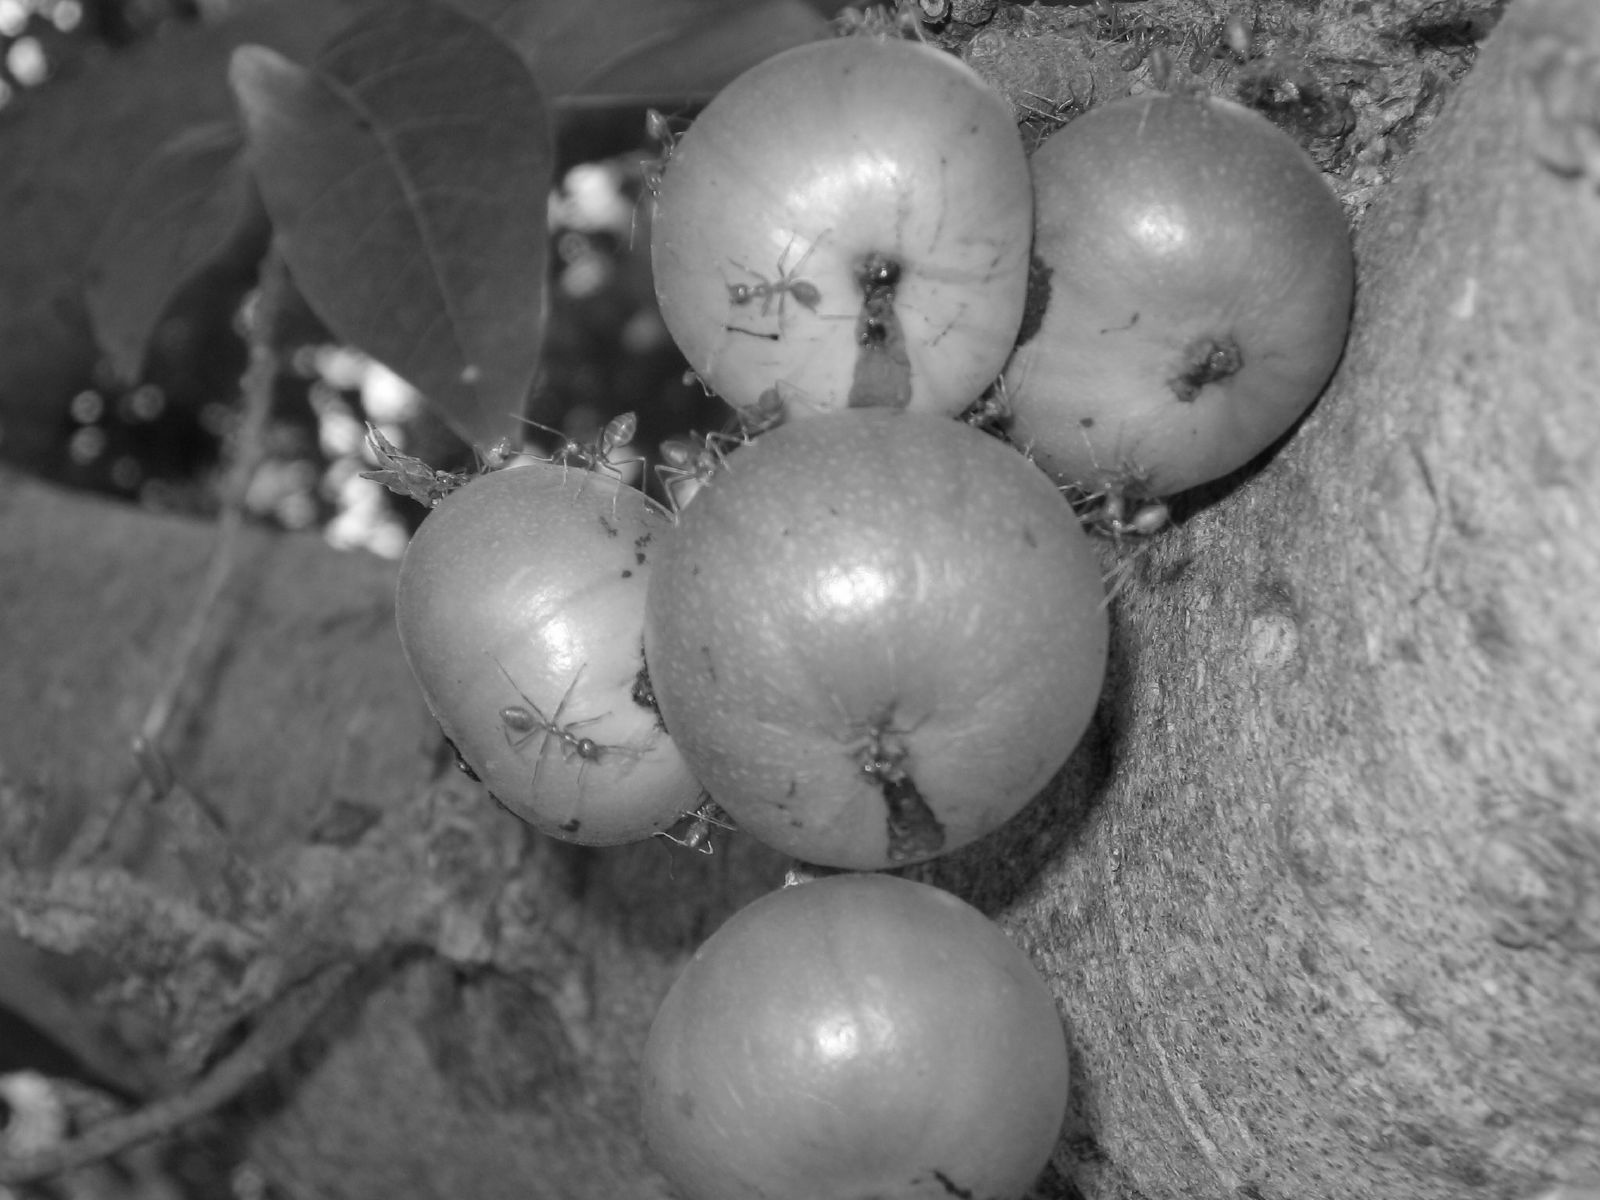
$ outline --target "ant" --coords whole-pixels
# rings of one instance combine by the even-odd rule
[[[537,799],[539,775],[551,737],[555,737],[564,750],[566,761],[578,760],[578,795],[574,802],[574,810],[581,801],[583,772],[589,763],[599,763],[608,753],[624,751],[626,747],[601,744],[592,737],[574,732],[579,728],[600,721],[606,714],[562,723],[562,718],[581,677],[584,667],[580,665],[553,712],[549,716],[518,686],[502,663],[496,658],[494,662],[523,703],[503,706],[498,713],[508,745],[517,752],[538,734],[542,736],[534,761],[530,790]]]
[[[674,511],[678,514],[726,463],[725,446],[749,441],[748,436],[737,438],[723,433],[691,434],[683,438],[671,438],[661,442],[659,450],[662,461],[655,469],[660,484]]]
[[[1005,440],[1005,430],[1013,416],[1004,376],[1000,376],[958,416],[960,421]]]
[[[1128,459],[1121,468],[1108,474],[1100,465],[1087,431],[1094,423],[1093,418],[1082,418],[1078,426],[1101,486],[1089,488],[1082,479],[1059,484],[1057,490],[1064,496],[1087,532],[1111,540],[1119,549],[1128,542],[1140,543],[1132,555],[1120,560],[1105,574],[1103,582],[1110,585],[1104,603],[1108,604],[1117,596],[1130,572],[1135,558],[1149,548],[1150,539],[1171,524],[1171,510],[1163,500],[1148,496],[1148,474]],[[1033,446],[1013,443],[1026,458],[1033,460]]]
[[[835,36],[903,37],[926,42],[927,38],[924,26],[943,24],[949,17],[952,6],[951,0],[891,0],[891,2],[860,7],[847,6],[839,10],[830,23]]]
[[[1124,21],[1122,11],[1116,0],[1093,0],[1092,8],[1095,14],[1096,35],[1109,43],[1127,43],[1127,47],[1119,57],[1118,65],[1123,71],[1135,71],[1145,60],[1153,47],[1165,45],[1172,33],[1167,27],[1152,22],[1142,14],[1130,23]]]
[[[1061,487],[1085,528],[1092,533],[1108,539],[1120,550],[1130,544],[1136,544],[1131,553],[1118,559],[1104,575],[1103,582],[1107,588],[1104,604],[1109,605],[1119,594],[1132,572],[1135,560],[1149,548],[1151,539],[1171,523],[1170,507],[1162,500],[1131,495],[1116,484],[1097,491],[1086,491],[1078,485],[1069,484]]]
[[[660,148],[658,158],[640,163],[645,186],[652,195],[658,195],[663,175],[682,135],[673,128],[673,120],[659,110],[652,108],[647,110],[645,120],[647,138]]]
[[[682,814],[680,820],[667,830],[659,831],[655,835],[682,847],[708,855],[716,851],[712,840],[714,829],[735,830],[736,826],[725,810],[713,800],[707,797],[692,811]]]
[[[515,750],[520,750],[535,734],[542,733],[546,736],[539,749],[538,761],[542,761],[549,736],[554,735],[573,755],[586,762],[598,762],[604,748],[591,738],[573,733],[574,728],[599,721],[601,717],[591,717],[561,725],[560,720],[581,676],[583,667],[579,667],[550,717],[546,717],[540,708],[520,689],[504,666],[496,659],[496,665],[523,702],[523,705],[508,705],[501,708],[499,714],[508,744]]]
[[[1078,431],[1083,440],[1096,474],[1102,482],[1098,489],[1087,489],[1079,482],[1067,484],[1063,489],[1089,530],[1115,540],[1147,538],[1159,532],[1170,523],[1170,509],[1160,499],[1148,498],[1149,475],[1130,459],[1125,459],[1118,469],[1108,472],[1101,465],[1088,432],[1094,422],[1090,416],[1078,421]]]
[[[1131,572],[1134,560],[1148,549],[1151,539],[1171,523],[1171,510],[1163,500],[1147,495],[1147,475],[1130,460],[1110,475],[1099,468],[1086,427],[1080,423],[1080,430],[1103,484],[1097,489],[1087,489],[1079,482],[1061,487],[1087,531],[1111,540],[1119,549],[1128,543],[1139,543],[1130,556],[1120,559],[1106,575],[1105,582],[1109,585],[1105,602],[1109,604],[1120,592]]]
[[[559,439],[558,448],[545,461],[567,468],[575,467],[590,472],[607,472],[620,482],[625,481],[624,468],[643,462],[640,458],[617,460],[612,457],[614,452],[631,444],[637,432],[638,421],[635,413],[629,410],[608,420],[592,442],[580,442],[551,427],[527,418],[520,418],[524,423],[546,432]]]
[[[773,280],[735,260],[729,260],[735,267],[756,279],[755,283],[727,283],[730,305],[741,307],[760,301],[759,316],[766,317],[771,312],[773,301],[777,300],[777,317],[781,333],[787,299],[791,297],[805,310],[815,313],[823,297],[815,284],[797,277],[821,240],[814,241],[791,269],[786,270],[785,265],[798,235],[794,235],[776,263],[777,278]],[[735,330],[730,326],[730,331],[753,332],[748,330]]]
[[[1053,132],[1069,123],[1075,116],[1087,111],[1093,104],[1095,88],[1095,78],[1090,74],[1085,96],[1081,101],[1071,81],[1067,81],[1067,99],[1056,101],[1030,91],[1023,91],[1024,100],[1019,103],[1025,114],[1021,119],[1021,125],[1033,125],[1036,121],[1045,127],[1037,136],[1041,142]]]

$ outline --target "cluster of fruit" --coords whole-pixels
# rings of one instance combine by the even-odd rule
[[[669,511],[614,477],[601,453],[584,470],[567,459],[489,473],[448,496],[423,523],[404,560],[397,605],[402,644],[432,709],[463,762],[509,810],[552,836],[605,845],[662,833],[695,844],[721,819],[803,862],[847,870],[774,893],[739,913],[700,949],[662,1005],[647,1046],[643,1078],[646,1136],[666,1172],[692,1197],[1020,1196],[1050,1156],[1067,1104],[1066,1042],[1049,987],[997,927],[953,895],[875,871],[923,861],[972,842],[1014,816],[1061,767],[1089,724],[1102,686],[1108,638],[1104,590],[1082,517],[1120,535],[1149,529],[1160,498],[1238,467],[1284,432],[1325,383],[1342,348],[1353,286],[1349,242],[1339,206],[1300,148],[1258,116],[1216,99],[1157,96],[1111,103],[1080,118],[1027,159],[1008,106],[959,60],[917,43],[859,36],[789,50],[734,81],[675,143],[654,182],[653,263],[663,317],[695,371],[741,415],[743,432],[682,443],[666,457],[680,511]]]

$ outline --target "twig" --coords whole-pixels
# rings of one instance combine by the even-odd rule
[[[27,1183],[99,1162],[143,1142],[165,1136],[205,1116],[240,1094],[303,1036],[356,969],[352,963],[326,968],[282,997],[237,1048],[187,1091],[153,1102],[138,1111],[92,1126],[75,1138],[47,1149],[16,1157],[0,1157],[0,1184]]]
[[[86,821],[61,861],[66,865],[79,865],[93,858],[102,848],[130,803],[160,800],[172,790],[175,781],[162,747],[163,738],[183,705],[185,693],[213,629],[222,598],[235,569],[248,489],[264,455],[265,431],[270,414],[275,380],[279,372],[278,317],[289,282],[286,267],[276,250],[269,250],[263,262],[255,312],[249,328],[250,360],[241,382],[243,409],[226,478],[222,485],[216,538],[206,575],[162,681],[131,744],[140,774],[117,800]],[[207,811],[206,816],[221,827],[216,813]]]

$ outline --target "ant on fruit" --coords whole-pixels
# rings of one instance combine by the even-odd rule
[[[731,831],[737,828],[725,810],[713,800],[707,797],[694,810],[684,813],[673,826],[654,835],[684,848],[708,855],[713,854],[715,849],[712,839],[715,830],[719,829]]]
[[[563,723],[562,718],[581,677],[584,667],[580,665],[553,712],[549,716],[518,686],[502,663],[495,657],[495,664],[523,703],[503,706],[498,713],[507,744],[517,752],[537,735],[542,736],[534,761],[530,790],[537,798],[539,774],[552,736],[563,748],[566,761],[579,760],[579,798],[582,793],[582,772],[591,763],[599,763],[608,754],[625,751],[626,747],[601,744],[591,737],[574,731],[603,719],[605,714]]]
[[[652,108],[647,110],[645,118],[646,134],[650,141],[659,147],[659,154],[655,159],[642,161],[641,168],[644,184],[651,195],[659,194],[662,176],[671,159],[681,135],[673,126],[673,119],[659,110]]]
[[[660,444],[659,451],[662,462],[654,468],[661,487],[675,513],[680,513],[689,502],[726,464],[725,446],[749,441],[749,436],[737,437],[721,433],[691,434],[686,437],[667,439]]]
[[[546,432],[559,440],[556,451],[542,460],[567,468],[577,468],[589,472],[607,472],[621,482],[625,482],[625,468],[644,462],[643,458],[616,459],[612,456],[616,451],[631,444],[637,432],[638,421],[635,412],[628,411],[609,419],[591,442],[580,442],[551,427],[527,418],[520,418],[524,423]]]
[[[756,283],[741,282],[727,283],[730,306],[743,307],[760,301],[759,317],[765,318],[771,313],[774,300],[777,304],[778,333],[774,334],[728,325],[728,331],[744,333],[777,341],[782,333],[787,301],[791,297],[805,310],[815,313],[823,297],[815,284],[797,277],[821,240],[814,241],[792,268],[786,269],[788,257],[799,235],[794,235],[776,263],[777,278],[771,279],[735,260],[729,259],[733,266],[751,276]]]
[[[603,747],[591,738],[573,733],[574,728],[594,723],[601,717],[591,717],[561,725],[560,720],[581,676],[583,667],[579,667],[551,716],[547,718],[539,707],[517,685],[505,667],[496,659],[496,665],[523,702],[523,705],[506,705],[498,711],[508,744],[514,750],[520,750],[535,734],[544,733],[545,741],[540,744],[538,759],[542,760],[549,736],[553,735],[574,755],[585,762],[599,761]]]

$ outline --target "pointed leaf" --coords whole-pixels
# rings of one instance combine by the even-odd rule
[[[548,198],[552,168],[550,134],[542,96],[522,61],[490,32],[447,6],[426,0],[394,0],[375,7],[327,43],[309,70],[259,46],[235,52],[230,76],[245,120],[252,166],[292,275],[314,310],[337,335],[377,358],[418,388],[458,432],[478,447],[493,445],[514,430],[539,362],[545,307]]]
[[[208,269],[232,260],[260,258],[270,229],[252,178],[242,159],[243,139],[235,123],[221,122],[192,127],[163,144],[135,174],[91,252],[85,297],[95,337],[117,376],[128,384],[140,379],[151,338],[176,295]]]
[[[497,32],[523,56],[553,102],[563,106],[609,104],[672,105],[708,99],[734,77],[778,51],[828,35],[827,21],[804,0],[452,0],[458,7]]]

